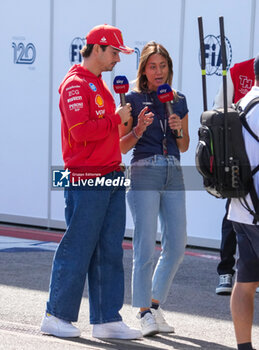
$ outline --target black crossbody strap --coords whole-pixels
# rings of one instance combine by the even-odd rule
[[[259,103],[259,97],[255,97],[257,98],[252,99],[245,108],[240,114],[240,119],[242,124],[245,128],[258,143],[259,141],[259,135],[256,135],[250,127],[247,122],[246,117],[247,113],[257,104]],[[237,105],[237,108],[240,109],[240,100]]]
[[[249,194],[250,193],[251,200],[253,204],[254,210],[251,209],[245,197],[240,197],[239,199],[240,203],[253,217],[253,224],[255,224],[256,225],[259,220],[259,200],[257,196],[257,194],[255,190],[254,185],[252,185],[252,189],[251,187]]]
[[[246,129],[257,142],[259,141],[259,136],[255,134],[248,124],[246,118],[247,113],[257,104],[259,103],[259,97],[256,97],[250,101],[243,111],[241,109],[240,104],[241,100],[237,103],[236,107],[240,112],[240,120],[245,129]],[[242,205],[246,208],[253,217],[253,224],[257,224],[259,220],[259,201],[254,185],[253,181],[249,192],[254,209],[254,211],[250,208],[245,198],[243,198],[245,205],[242,204],[241,199],[240,201]],[[252,177],[258,170],[259,172],[259,165],[257,165],[252,171]]]
[[[254,218],[253,223],[253,224],[257,224],[257,223],[259,220],[259,200],[253,183],[252,186],[250,190],[250,194],[251,198],[254,208],[254,214],[252,214]]]
[[[240,119],[242,124],[244,127],[251,135],[257,142],[259,142],[259,138],[258,135],[255,134],[252,130],[248,124],[246,119],[245,114],[241,114],[243,115],[240,115]]]
[[[254,211],[250,208],[244,196],[243,198],[242,198],[245,204],[245,206],[242,202],[240,198],[240,202],[245,209],[249,211],[249,212],[253,217],[253,224],[255,224],[256,225],[259,220],[259,199],[257,195],[255,188],[253,180],[251,186],[250,191],[249,191],[252,203],[253,203]],[[253,169],[252,172],[252,177],[259,169],[259,165]]]
[[[252,171],[252,177],[258,170],[259,172],[259,165],[257,165]]]
[[[250,194],[251,198],[254,208],[255,212],[253,224],[257,224],[257,223],[259,220],[259,201],[255,188],[254,184],[253,182],[250,190]],[[252,177],[259,169],[259,165],[252,170]]]

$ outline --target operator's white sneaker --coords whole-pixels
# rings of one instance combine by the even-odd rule
[[[46,314],[41,325],[41,332],[53,335],[57,337],[79,337],[81,334],[80,330],[76,327],[71,324],[73,323],[58,318],[47,313]]]
[[[129,328],[124,322],[120,321],[117,321],[119,322],[111,322],[93,325],[93,327],[92,336],[96,338],[109,338],[126,339],[130,340],[131,339],[138,339],[142,337],[142,334],[140,330]]]
[[[156,323],[158,326],[158,328],[159,332],[164,333],[174,333],[174,327],[170,326],[166,321],[162,312],[161,308],[159,306],[158,309],[151,308],[152,315],[154,316]]]
[[[151,312],[147,312],[142,318],[140,313],[140,311],[137,315],[137,319],[138,317],[140,319],[141,329],[143,336],[151,336],[156,334],[160,332],[159,331],[158,326],[152,313]]]

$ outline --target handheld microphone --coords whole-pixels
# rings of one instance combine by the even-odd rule
[[[120,102],[122,106],[126,106],[125,93],[127,93],[129,89],[129,83],[127,78],[125,77],[127,76],[117,76],[114,78],[113,85],[114,91],[120,95]]]
[[[168,116],[168,117],[173,114],[173,109],[171,101],[175,100],[174,99],[173,91],[172,90],[169,84],[163,84],[158,87],[157,92],[158,100],[159,98],[160,102],[165,103]],[[172,130],[174,134],[178,139],[179,137],[180,139],[181,135],[178,135],[178,130]]]
[[[120,100],[121,106],[125,106],[126,104],[125,93],[127,93],[129,89],[129,83],[127,78],[125,77],[127,76],[117,76],[114,78],[113,85],[114,91],[120,95]],[[127,122],[123,124],[126,126],[127,126],[128,123]]]

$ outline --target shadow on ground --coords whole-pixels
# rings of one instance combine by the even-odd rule
[[[178,350],[195,350],[199,349],[204,350],[234,350],[235,348],[222,345],[197,339],[185,337],[177,336],[165,335],[161,336],[157,335],[157,336],[152,337],[152,342],[157,343],[154,345],[148,344],[144,344],[144,340],[134,341],[113,340],[109,339],[100,341],[96,341],[83,338],[84,337],[72,339],[68,341],[75,343],[87,345],[89,347],[90,345],[92,349],[96,348],[100,349],[111,350],[117,349],[118,350],[155,350],[161,349],[162,344],[173,349]]]

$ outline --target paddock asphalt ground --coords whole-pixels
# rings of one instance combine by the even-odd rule
[[[7,225],[2,224],[0,228],[0,262],[1,266],[0,293],[0,349],[25,350],[57,350],[93,349],[144,350],[167,349],[190,350],[227,350],[236,349],[236,345],[229,307],[229,296],[219,296],[215,294],[215,288],[218,282],[216,267],[219,260],[219,252],[215,251],[187,247],[184,260],[177,273],[172,286],[166,303],[162,305],[167,321],[175,327],[175,334],[161,334],[151,337],[133,341],[113,340],[99,340],[91,337],[91,327],[89,323],[89,313],[87,291],[87,285],[85,289],[77,325],[82,330],[82,337],[66,339],[40,334],[40,324],[44,313],[48,292],[49,279],[54,251],[64,232],[53,231],[44,229]],[[124,252],[125,284],[125,302],[121,312],[124,321],[132,327],[139,328],[139,322],[136,318],[137,309],[131,307],[131,294],[130,290],[132,263],[132,245],[130,239],[123,242]],[[253,346],[259,350],[259,294],[255,298],[255,309],[253,333]],[[160,248],[157,244],[156,258]]]

